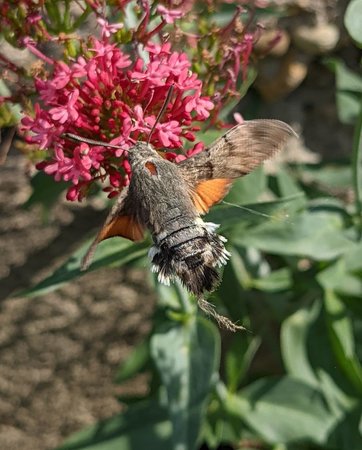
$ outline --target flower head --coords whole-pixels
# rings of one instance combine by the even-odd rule
[[[106,184],[105,189],[112,197],[128,182],[132,172],[124,152],[137,141],[150,139],[155,149],[181,149],[184,140],[195,141],[195,128],[192,121],[203,121],[208,117],[213,105],[209,98],[201,95],[202,83],[190,70],[191,65],[185,53],[172,52],[169,44],[146,46],[149,63],[140,58],[131,64],[130,56],[103,38],[101,40],[93,39],[85,54],[69,64],[55,63],[51,78],[36,80],[36,86],[42,100],[42,106],[36,105],[34,117],[25,116],[22,123],[29,142],[38,144],[40,148],[49,150],[50,157],[38,166],[57,181],[64,180],[72,183],[67,195],[70,200],[79,200],[85,195],[94,181],[99,180]],[[94,146],[84,143],[79,144],[66,137],[65,132],[119,146],[119,149],[105,146]],[[151,135],[157,116],[169,93],[171,85],[173,90],[165,111]]]

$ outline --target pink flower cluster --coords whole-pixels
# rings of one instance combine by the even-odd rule
[[[185,53],[172,52],[170,44],[159,45],[150,43],[145,48],[149,61],[139,58],[132,62],[130,56],[106,40],[93,39],[91,45],[84,54],[71,63],[54,62],[53,75],[45,80],[36,79],[36,88],[43,103],[35,105],[35,117],[25,116],[22,122],[28,142],[48,151],[50,157],[38,164],[38,168],[53,176],[57,181],[64,180],[72,183],[66,196],[70,200],[82,200],[96,179],[106,184],[105,190],[111,196],[116,195],[123,186],[128,184],[131,172],[127,157],[127,149],[139,140],[146,141],[172,85],[173,90],[165,111],[151,137],[151,144],[157,149],[180,149],[184,140],[195,141],[195,132],[200,128],[193,121],[203,121],[209,117],[209,112],[214,106],[208,97],[202,96],[202,83],[190,69],[191,65]],[[118,145],[120,149],[79,143],[65,137],[65,133],[72,133],[82,137]],[[178,161],[185,157],[174,152],[169,152],[166,157]],[[196,144],[186,156],[202,150],[202,145]]]

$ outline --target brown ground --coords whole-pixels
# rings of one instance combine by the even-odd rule
[[[136,343],[140,341],[149,328],[148,320],[154,304],[152,294],[144,284],[142,271],[135,270],[105,269],[88,274],[53,293],[31,299],[6,297],[16,289],[28,287],[60,265],[90,231],[90,224],[95,227],[102,222],[98,212],[88,206],[79,207],[62,202],[53,211],[48,225],[42,225],[39,209],[26,210],[20,209],[30,192],[28,180],[24,173],[24,161],[14,151],[0,170],[1,189],[0,194],[0,250],[2,257],[0,263],[1,290],[0,319],[0,450],[46,450],[54,447],[72,432],[120,410],[120,406],[114,396],[121,391],[112,381],[116,369]],[[321,65],[315,64],[303,85],[285,100],[263,110],[260,115],[284,119],[302,129],[307,148],[325,155],[350,154],[352,131],[350,127],[341,127],[336,117],[334,101],[333,78]],[[145,381],[140,378],[122,387],[122,391],[141,392],[145,389]]]

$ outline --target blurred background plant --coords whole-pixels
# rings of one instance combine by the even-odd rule
[[[263,104],[284,98],[302,83],[316,58],[335,75],[336,105],[340,121],[354,128],[354,141],[347,158],[336,161],[322,154],[320,159],[293,142],[278,164],[238,180],[225,201],[210,212],[206,219],[221,224],[223,234],[227,236],[232,257],[224,271],[222,284],[210,299],[219,310],[251,331],[228,335],[199,314],[192,298],[179,286],[166,287],[158,284],[148,271],[147,252],[150,242],[135,244],[118,238],[101,243],[90,271],[106,267],[144,267],[158,298],[148,336],[134,348],[117,372],[116,382],[121,385],[147,373],[147,396],[121,395],[122,412],[72,436],[61,449],[190,449],[203,448],[267,449],[335,449],[356,450],[362,447],[362,368],[360,363],[362,332],[362,215],[362,81],[358,48],[362,48],[362,0],[346,2],[328,1],[225,1],[107,1],[41,1],[0,2],[2,36],[7,42],[0,53],[1,80],[0,85],[0,124],[3,129],[2,153],[6,156],[14,125],[23,119],[15,146],[42,171],[32,177],[33,192],[25,205],[41,204],[46,215],[66,189],[68,201],[105,196],[99,186],[112,197],[128,182],[129,168],[123,154],[112,151],[90,153],[96,148],[72,143],[62,137],[64,131],[128,146],[136,139],[146,140],[170,84],[177,85],[169,107],[152,142],[158,148],[168,149],[168,158],[179,160],[209,144],[231,123],[230,113],[239,110],[246,119],[260,115]],[[79,265],[90,241],[86,242],[55,272],[15,296],[42,296],[81,276]],[[21,65],[11,57],[8,48],[27,48],[27,61]],[[345,45],[352,49],[347,60],[337,50]],[[298,155],[290,156],[297,145]],[[89,38],[89,29],[97,31]],[[345,31],[339,22],[344,18]]]

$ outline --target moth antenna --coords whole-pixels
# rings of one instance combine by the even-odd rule
[[[107,147],[118,149],[122,149],[122,146],[119,146],[100,141],[94,140],[87,138],[82,137],[72,133],[63,133],[62,137],[63,136],[70,139],[80,142],[83,142],[92,145]]]
[[[148,146],[150,143],[150,141],[154,131],[168,104],[173,92],[174,86],[175,85],[171,85],[169,89],[165,100],[163,104],[161,109],[158,114],[155,122],[150,132],[147,142]]]
[[[246,328],[240,325],[236,325],[236,324],[226,317],[219,314],[217,312],[214,306],[203,298],[199,297],[201,298],[198,298],[198,305],[202,311],[203,311],[208,315],[214,318],[221,327],[225,328],[230,331],[235,332],[239,330],[244,330],[248,331]]]

